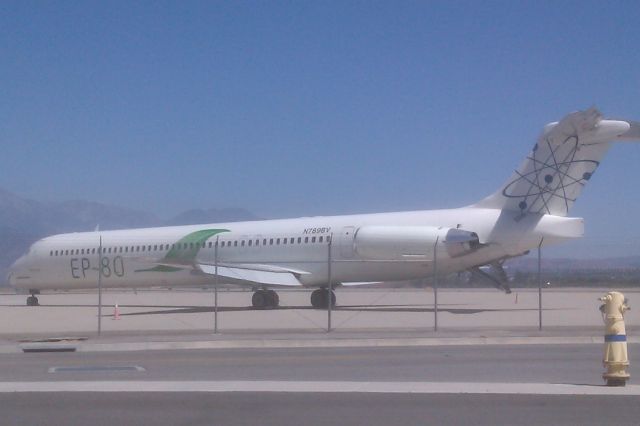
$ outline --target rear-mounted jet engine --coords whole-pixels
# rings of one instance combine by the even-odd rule
[[[444,255],[453,258],[467,254],[481,247],[476,233],[454,228],[423,226],[365,226],[357,229],[354,240],[354,249],[360,258],[374,260],[408,260],[429,259],[433,257],[433,251],[437,240],[439,249],[438,256]]]

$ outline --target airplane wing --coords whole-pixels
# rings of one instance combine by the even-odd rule
[[[373,285],[378,285],[383,283],[383,281],[371,281],[367,282],[342,282],[341,285],[346,287],[350,286],[354,286]]]
[[[259,284],[281,286],[295,286],[299,287],[303,285],[292,272],[284,269],[280,270],[252,269],[245,266],[240,267],[222,266],[219,265],[217,269],[217,276],[238,281]],[[212,275],[216,275],[216,266],[205,264],[196,264],[196,268],[205,274]]]
[[[218,276],[232,281],[231,284],[244,285],[292,286],[303,286],[297,277],[301,275],[309,274],[309,272],[301,270],[265,264],[230,264],[220,263],[218,266]],[[139,261],[150,263],[156,266],[146,269],[141,269],[136,272],[150,271],[157,272],[171,272],[181,270],[194,270],[209,275],[215,276],[215,265],[207,263],[199,262],[178,261],[174,260],[168,261],[165,259],[159,261],[146,258],[138,258]]]

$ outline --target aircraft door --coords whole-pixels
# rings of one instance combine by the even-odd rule
[[[342,258],[348,259],[353,258],[354,254],[354,249],[355,227],[353,226],[346,226],[342,228],[340,236],[340,253]]]

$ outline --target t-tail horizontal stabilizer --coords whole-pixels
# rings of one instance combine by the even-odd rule
[[[522,164],[500,190],[476,204],[474,207],[504,209],[528,213],[566,216],[585,185],[590,180],[610,146],[612,142],[624,140],[640,140],[640,123],[626,120],[605,120],[597,109],[591,108],[587,110],[571,113],[558,122],[547,125],[530,153]]]

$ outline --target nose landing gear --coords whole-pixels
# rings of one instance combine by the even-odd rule
[[[27,298],[26,303],[27,306],[39,306],[39,302],[37,297],[33,294]]]

